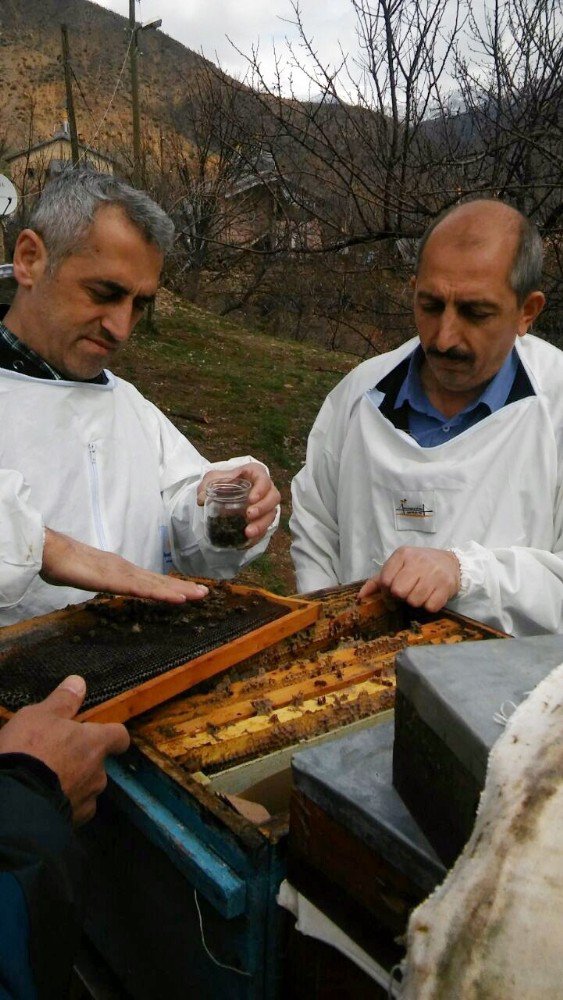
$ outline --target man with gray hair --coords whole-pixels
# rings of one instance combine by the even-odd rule
[[[370,578],[359,592],[360,599],[378,590],[434,612],[445,605],[511,633],[521,635],[563,631],[563,352],[527,332],[545,304],[541,287],[542,243],[535,227],[515,209],[499,201],[483,199],[462,203],[438,219],[423,238],[412,283],[417,337],[396,350],[358,365],[326,399],[309,437],[306,464],[293,481],[292,552],[300,591]]]
[[[154,405],[140,395],[133,386],[111,374],[105,366],[127,342],[145,307],[155,298],[165,254],[173,242],[174,229],[171,220],[149,196],[110,176],[83,169],[67,171],[45,188],[31,216],[30,224],[18,237],[12,262],[18,290],[0,326],[0,468],[19,471],[30,490],[31,502],[51,529],[67,533],[82,542],[117,554],[149,570],[162,572],[173,566],[190,575],[227,577],[265,550],[277,522],[279,495],[264,465],[246,455],[210,465]],[[204,540],[202,508],[206,485],[218,479],[251,481],[246,531],[248,549],[215,551]],[[37,575],[16,606],[0,609],[2,625],[86,599],[90,594],[77,588],[53,587]]]

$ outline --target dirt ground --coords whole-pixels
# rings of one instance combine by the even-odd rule
[[[251,455],[266,462],[282,496],[282,515],[280,527],[272,540],[267,553],[242,572],[239,579],[284,595],[294,593],[296,588],[289,548],[290,483],[304,461],[308,432],[327,393],[357,362],[357,358],[267,336],[241,327],[195,307],[163,290],[157,299],[156,332],[139,329],[113,367],[114,373],[130,381],[162,410],[186,437],[212,462],[235,455]]]

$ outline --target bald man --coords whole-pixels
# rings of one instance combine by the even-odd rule
[[[434,223],[422,239],[412,284],[418,337],[387,354],[366,361],[349,374],[326,399],[310,434],[305,466],[293,481],[292,550],[300,590],[305,591],[370,578],[360,591],[360,598],[379,590],[433,612],[444,605],[516,635],[563,632],[563,352],[527,332],[545,304],[541,289],[542,243],[535,226],[510,206],[494,200],[476,200],[456,207]]]

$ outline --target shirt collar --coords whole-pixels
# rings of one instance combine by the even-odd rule
[[[486,387],[480,397],[465,408],[461,413],[468,413],[480,405],[486,406],[491,413],[502,408],[506,402],[513,384],[518,366],[518,355],[515,346],[499,370]],[[425,393],[420,376],[420,369],[424,356],[420,343],[415,349],[410,358],[407,374],[395,400],[395,408],[397,409],[406,403],[418,411],[430,415],[435,415],[439,412],[432,406]]]
[[[58,380],[62,379],[61,374],[54,369],[32,349],[22,342],[0,321],[0,337],[12,353],[20,356],[28,361],[43,374],[43,377]]]
[[[67,381],[66,377],[53,367],[31,348],[16,337],[4,324],[0,317],[0,342],[6,345],[11,355],[17,355],[32,365],[31,371],[37,377],[53,380]],[[98,376],[84,381],[95,384],[108,384],[108,378],[104,370]],[[13,366],[14,370],[19,371],[25,366],[16,362]],[[1,315],[3,316],[7,310],[4,310]],[[23,372],[29,375],[29,370]]]

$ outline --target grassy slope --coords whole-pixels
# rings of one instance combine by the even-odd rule
[[[288,526],[291,478],[303,464],[308,431],[327,392],[358,362],[356,358],[266,336],[242,329],[230,322],[196,308],[163,292],[157,307],[158,335],[137,332],[113,371],[132,382],[165,412],[183,434],[211,461],[249,453],[266,462],[282,494],[282,523],[267,552],[240,577],[279,593],[291,593],[295,588],[289,553]]]

